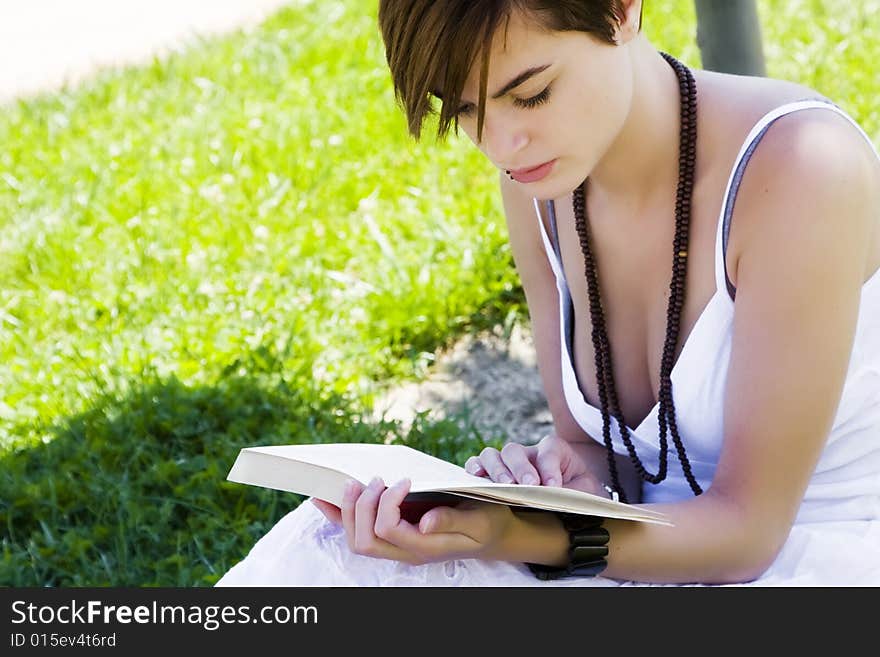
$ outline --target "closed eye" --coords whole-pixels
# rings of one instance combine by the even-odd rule
[[[534,108],[546,102],[550,96],[551,87],[548,85],[543,91],[532,97],[524,99],[513,98],[514,105],[524,108]],[[475,107],[471,102],[461,107],[456,114],[459,117],[472,115],[474,111]]]
[[[514,98],[514,104],[520,107],[528,108],[532,108],[544,103],[549,99],[550,93],[550,85],[538,94],[530,98],[522,99]]]
[[[473,104],[466,104],[461,107],[456,113],[456,117],[464,117],[472,115],[474,108]]]

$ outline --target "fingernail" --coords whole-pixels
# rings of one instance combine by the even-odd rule
[[[435,525],[435,521],[433,516],[424,516],[421,523],[422,529],[422,533],[428,533],[432,531]]]
[[[528,474],[530,475],[525,475],[523,478],[523,483],[530,485],[534,485],[538,484],[538,480],[532,475]]]
[[[507,475],[502,475],[500,476],[499,477],[499,481],[502,483],[513,483],[513,480]]]
[[[551,477],[552,478],[548,478],[547,483],[548,486],[557,486],[559,481],[555,478]]]

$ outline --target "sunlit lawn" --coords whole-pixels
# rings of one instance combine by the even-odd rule
[[[223,480],[238,450],[246,445],[322,441],[403,441],[456,462],[505,437],[482,435],[461,417],[439,422],[421,418],[407,435],[397,423],[370,420],[373,395],[397,381],[425,376],[436,350],[467,331],[528,320],[510,255],[494,170],[463,137],[444,144],[411,142],[393,98],[372,2],[296,2],[254,31],[212,40],[148,66],[101,75],[83,86],[0,108],[0,541],[0,585],[206,585],[214,583],[300,497],[227,483]],[[880,58],[880,0],[843,3],[782,0],[760,3],[770,75],[804,82],[838,101],[880,142],[877,63]],[[699,67],[691,3],[649,2],[645,26],[655,45]]]

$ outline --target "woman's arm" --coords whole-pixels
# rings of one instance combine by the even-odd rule
[[[755,579],[772,563],[787,537],[831,427],[838,406],[850,358],[878,197],[877,170],[864,141],[839,116],[803,111],[775,123],[754,155],[738,198],[735,222],[742,246],[733,278],[737,288],[731,360],[727,381],[724,414],[724,444],[712,485],[702,496],[673,504],[649,505],[669,517],[675,527],[606,520],[611,537],[606,577],[655,582],[734,582]],[[567,537],[559,524],[517,513],[518,526],[508,534],[510,553],[526,561],[560,566]]]

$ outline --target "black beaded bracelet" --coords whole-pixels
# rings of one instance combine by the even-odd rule
[[[602,525],[603,521],[601,517],[567,513],[557,513],[569,535],[569,563],[562,567],[551,566],[529,563],[525,564],[538,579],[547,580],[569,577],[593,577],[602,572],[607,566],[609,532]]]

